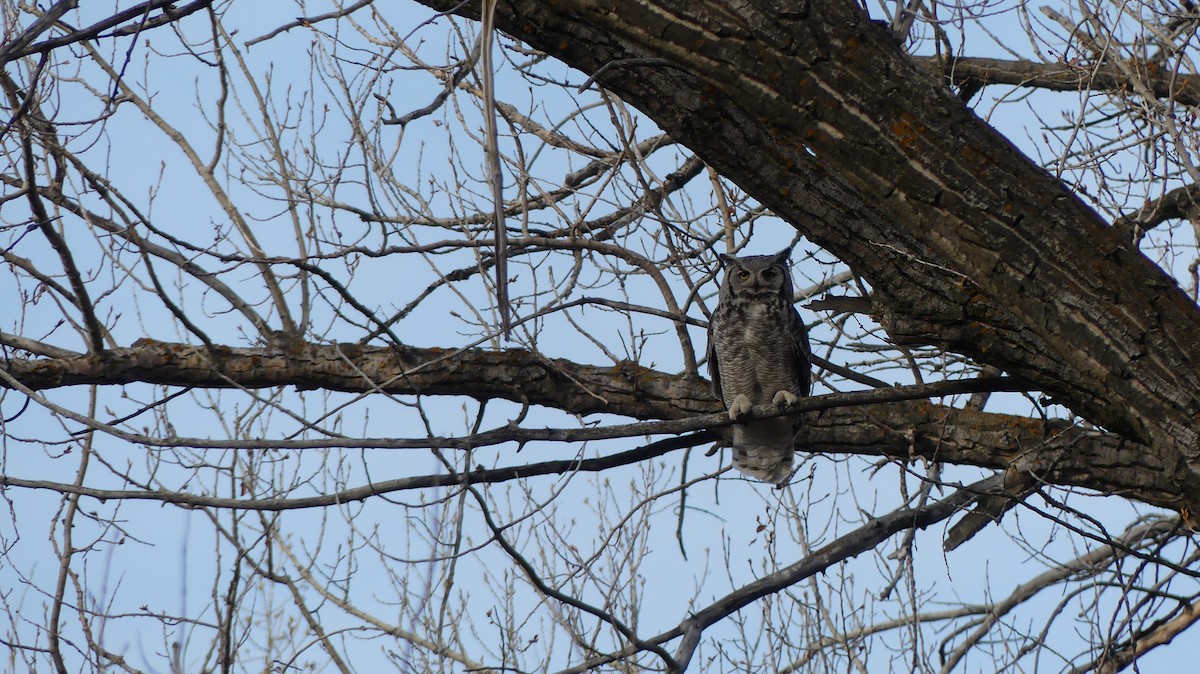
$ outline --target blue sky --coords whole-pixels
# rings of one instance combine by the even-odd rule
[[[463,650],[495,665],[504,633],[528,643],[526,658],[559,666],[583,657],[554,627],[557,617],[493,544],[472,500],[456,490],[429,489],[337,508],[235,516],[137,501],[82,499],[74,536],[95,545],[79,562],[84,603],[113,615],[102,630],[108,647],[149,671],[168,671],[174,642],[186,671],[211,661],[212,627],[233,574],[232,526],[283,532],[271,556],[294,577],[319,573],[305,592],[358,670],[404,666],[416,654],[361,627],[372,619],[418,633],[425,618],[462,630]],[[373,124],[387,110],[378,93],[401,114],[430,102],[440,89],[434,78],[405,70],[360,68],[386,29],[362,17],[363,34],[347,23],[296,29],[240,51],[258,94],[233,64],[225,123],[236,144],[215,157],[214,181],[272,257],[331,253],[344,244],[413,246],[486,235],[474,230],[401,225],[401,219],[487,212],[477,102],[465,93],[405,128]],[[655,461],[599,475],[555,476],[505,484],[485,491],[515,544],[588,601],[637,599],[638,632],[649,636],[673,626],[688,612],[895,508],[919,487],[923,466],[902,467],[855,456],[804,456],[794,485],[778,491],[727,472],[678,492],[685,458],[677,451]],[[885,598],[898,539],[714,627],[713,640],[759,631],[746,658],[769,665],[790,639],[766,629],[794,611],[837,617],[836,629],[903,616],[910,605],[938,611],[946,600],[974,603],[1004,597],[1014,586],[1093,545],[1031,510],[1022,510],[949,556],[941,553],[942,527],[916,533],[913,572]],[[522,413],[519,404],[454,397],[361,396],[289,389],[281,391],[193,391],[124,424],[153,437],[280,438],[304,433],[304,421],[353,438],[468,434],[480,414],[483,429],[500,426]],[[197,175],[184,150],[128,102],[101,123],[84,124],[106,111],[94,94],[110,85],[82,58],[74,81],[64,81],[47,104],[72,121],[70,146],[122,191],[162,231],[219,252],[244,251],[230,212]],[[86,485],[130,489],[122,475],[166,488],[244,497],[292,486],[296,496],[444,470],[437,456],[425,450],[171,450],[94,435]],[[127,80],[206,162],[214,157],[219,81],[165,29],[141,38],[103,42],[106,58],[123,65]],[[606,352],[672,373],[684,367],[679,342],[669,322],[590,308],[571,312],[576,328],[561,313],[521,327],[513,344],[586,363],[611,365]],[[94,299],[118,346],[141,339],[196,342],[149,291],[144,261],[70,216],[61,224],[94,288]],[[45,594],[59,571],[47,530],[61,517],[62,499],[47,491],[8,489],[1,529],[0,585],[18,638],[44,647],[44,637],[21,616],[45,615]],[[516,74],[511,65],[529,59],[503,40],[507,63],[496,84],[501,96],[536,121],[604,150],[617,131],[640,141],[658,133],[651,122],[619,102]],[[0,402],[6,422],[1,459],[4,474],[69,483],[80,462],[80,427],[36,403],[17,416],[25,399],[10,391]],[[441,275],[475,264],[472,248],[445,254],[334,258],[319,263],[382,319],[395,314]],[[528,297],[516,310],[521,318],[554,301],[556,289],[662,308],[657,286],[642,274],[618,284],[607,257],[587,258],[577,278],[570,255],[546,254],[515,260],[513,291]],[[479,335],[495,323],[487,282],[478,276],[439,291],[393,328],[402,342],[417,346],[500,345]],[[245,590],[248,653],[295,652],[318,671],[331,665],[299,625],[286,590],[264,582]],[[609,184],[587,186],[559,212],[544,210],[510,228],[554,229],[570,218],[594,219],[634,199],[639,179],[653,185],[689,155],[671,146]],[[1057,143],[1039,138],[1030,110],[1079,109],[1079,100],[995,86],[975,107],[1032,157],[1045,156]],[[200,280],[154,261],[168,292],[220,344],[255,345],[254,327]],[[889,363],[878,328],[861,316],[836,326],[821,314],[806,312],[817,345],[838,342],[832,361],[854,363],[885,381],[911,382],[907,366]],[[1109,627],[1091,616],[1121,610],[1097,589],[1095,596],[1046,597],[995,630],[1036,630],[1060,600],[1083,620],[1059,619],[1048,638],[1069,658]],[[428,64],[451,64],[477,29],[470,22],[437,20],[419,4],[378,7]],[[329,288],[280,265],[282,285],[297,316],[305,283],[312,294],[309,338],[327,343],[362,338],[361,318]],[[62,308],[8,269],[0,277],[0,293],[34,297],[0,329],[80,351],[84,342],[59,320]],[[599,443],[507,445],[442,455],[453,464],[492,466],[615,452],[645,444],[651,437]],[[531,199],[588,161],[584,156],[505,135],[503,153],[528,159]],[[1054,513],[1080,526],[1117,531],[1150,509],[1120,499],[1054,492],[1083,515]],[[274,326],[280,324],[256,268],[177,247],[216,273]],[[98,390],[94,416],[117,419],[178,390],[136,384]],[[717,217],[711,183],[702,175],[661,209],[714,231]],[[224,19],[238,45],[269,31],[291,13],[235,2]],[[845,268],[803,240],[794,253],[797,287],[811,287]],[[652,260],[664,257],[666,228],[649,216],[617,241]],[[747,252],[773,252],[790,244],[795,230],[770,216],[755,220]],[[618,421],[533,408],[525,426],[573,427]],[[43,239],[5,230],[12,252],[52,268],[54,255]],[[1186,232],[1171,232],[1155,249],[1169,265],[1183,265],[1194,250]],[[906,667],[895,636],[885,638],[867,661],[872,672]],[[85,414],[91,404],[85,387],[44,391],[45,401]],[[688,479],[717,471],[729,461],[727,451],[705,458],[703,446],[687,454]],[[1183,663],[1196,647],[1182,642],[1145,659],[1145,668]],[[1029,416],[1035,405],[1019,395],[998,395],[988,409]],[[1000,45],[963,26],[970,55],[1004,55]],[[586,76],[549,63],[537,76],[580,86]],[[926,376],[963,373],[960,361],[926,359]],[[713,641],[702,647],[695,662],[732,669]],[[30,217],[19,199],[0,206],[6,227]],[[397,222],[365,223],[338,203],[393,217]],[[1065,665],[1048,652],[1024,668],[1057,671]],[[998,649],[963,669],[984,672],[1004,658]],[[860,386],[831,377],[818,383],[816,394]],[[200,41],[211,31],[203,21],[188,21],[183,34]],[[978,469],[947,467],[943,479],[972,481]],[[296,180],[276,183],[277,146]],[[523,184],[510,169],[505,198],[517,199]],[[1019,35],[1007,14],[998,37],[1007,44]],[[338,597],[371,615],[353,616],[334,607]],[[595,555],[594,576],[567,573]],[[742,215],[755,205],[727,184]],[[929,644],[947,635],[930,625],[918,637]],[[72,188],[96,205],[95,195],[72,174]],[[157,614],[187,614],[196,623],[161,621]],[[711,280],[699,293],[711,308],[717,286]],[[699,356],[703,356],[703,330],[688,331]],[[673,274],[675,297],[687,297],[686,285]],[[237,465],[239,481],[215,468]],[[607,587],[622,587],[620,598],[604,597]],[[699,279],[712,260],[689,269]]]

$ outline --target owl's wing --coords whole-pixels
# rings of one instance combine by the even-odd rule
[[[714,326],[716,322],[716,311],[710,318],[707,334],[707,345],[706,356],[709,375],[712,391],[715,397],[719,400],[723,400],[718,362],[715,343],[716,343]]]
[[[797,310],[792,305],[791,316],[791,325],[788,331],[793,358],[793,363],[796,370],[796,381],[800,383],[801,390],[805,396],[810,395],[812,386],[812,372],[811,349],[807,329]]]

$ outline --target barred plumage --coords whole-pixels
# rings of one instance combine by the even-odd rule
[[[807,330],[793,304],[793,288],[789,268],[790,249],[777,254],[742,257],[719,255],[725,274],[720,290],[718,304],[712,315],[708,333],[708,365],[715,395],[724,402],[733,420],[743,417],[752,406],[771,402],[785,409],[811,392],[811,359]],[[782,416],[732,426],[733,464],[742,472],[768,482],[783,483],[791,476],[795,436],[800,426],[797,418]]]

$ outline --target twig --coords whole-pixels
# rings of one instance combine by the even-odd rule
[[[215,497],[181,491],[160,489],[126,490],[99,489],[64,483],[19,478],[0,474],[0,486],[45,490],[106,500],[155,501],[193,508],[209,508],[266,511],[277,511],[322,508],[365,500],[380,495],[423,488],[455,486],[465,480],[472,484],[490,484],[545,475],[561,474],[571,472],[598,472],[651,459],[679,449],[716,440],[716,433],[706,431],[657,441],[639,448],[612,455],[588,459],[557,460],[504,468],[480,469],[458,474],[437,474],[373,482],[367,485],[312,497],[269,499],[246,499]]]
[[[249,48],[254,45],[268,40],[297,27],[309,28],[316,24],[326,20],[344,17],[372,3],[375,0],[360,0],[351,6],[309,17],[298,17],[293,21],[282,25],[263,35],[245,42],[245,47]]]
[[[495,288],[497,308],[500,319],[500,330],[505,340],[511,339],[511,311],[509,306],[507,260],[507,231],[505,225],[503,193],[503,178],[500,167],[494,86],[495,70],[493,59],[493,40],[495,33],[494,20],[497,0],[483,0],[480,35],[480,60],[486,136],[486,157],[493,204],[493,221],[495,241]]]
[[[675,660],[681,672],[686,668],[705,629],[763,597],[777,593],[840,562],[872,549],[894,534],[913,528],[924,528],[951,516],[981,493],[991,490],[999,484],[1001,478],[993,476],[959,489],[943,500],[918,508],[902,508],[876,519],[826,545],[794,563],[745,585],[699,610],[675,627],[647,640],[647,644],[663,644],[682,637],[675,653]],[[564,670],[559,674],[580,674],[599,666],[632,655],[636,650],[628,649],[589,660],[574,667]]]

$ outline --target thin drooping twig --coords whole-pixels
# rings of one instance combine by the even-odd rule
[[[483,0],[482,19],[480,31],[480,60],[486,136],[486,157],[493,204],[493,219],[495,242],[495,291],[501,331],[505,340],[509,339],[511,330],[508,292],[507,253],[507,233],[504,215],[503,190],[503,178],[500,167],[494,88],[495,70],[493,59],[494,16],[497,0]]]

